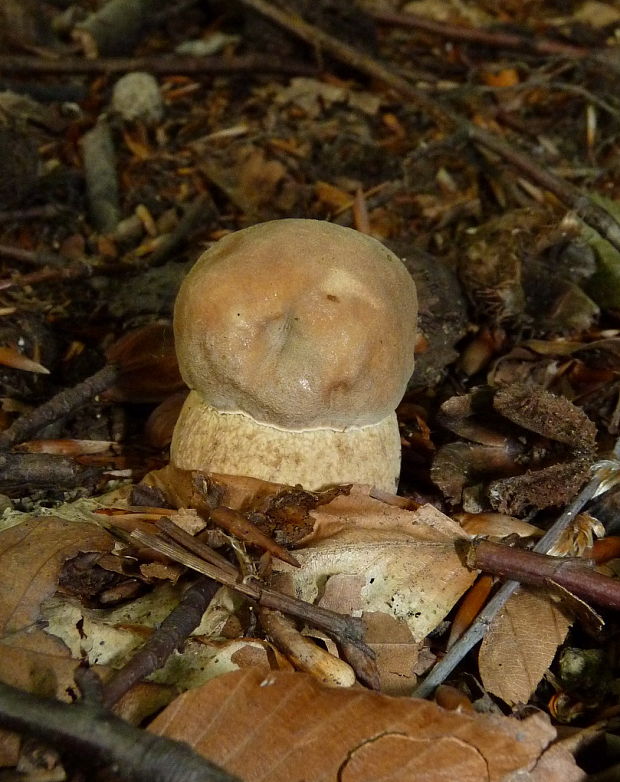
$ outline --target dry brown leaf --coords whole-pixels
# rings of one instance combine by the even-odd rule
[[[407,624],[403,621],[383,613],[373,613],[369,612],[362,615],[364,626],[364,639],[376,656],[376,663],[380,680],[380,692],[389,695],[410,695],[415,688],[417,681],[416,669],[418,664],[421,644],[415,641]]]
[[[169,464],[163,468],[149,472],[142,480],[142,484],[162,492],[166,499],[177,508],[194,508],[200,511],[204,506],[204,496],[194,487],[195,476],[204,475],[209,485],[218,494],[219,504],[242,511],[248,508],[259,511],[261,502],[274,497],[286,487],[280,484],[271,483],[247,476],[231,476],[211,473],[207,475],[196,471],[181,470]]]
[[[564,641],[571,622],[553,603],[547,595],[521,588],[508,602],[503,611],[494,621],[481,646],[479,656],[479,670],[484,687],[510,704],[527,702],[553,660],[559,645]]]
[[[76,694],[77,690],[74,679],[74,673],[80,662],[70,657],[37,652],[0,644],[0,681],[31,693],[47,697],[54,697],[66,702],[71,702],[71,692]],[[106,678],[106,669],[97,666],[97,672]]]
[[[0,732],[0,767],[14,767],[17,763],[19,758],[21,739],[18,734],[1,729]]]
[[[210,683],[180,696],[149,726],[153,732],[187,742],[207,758],[249,782],[303,782],[331,782],[336,779],[348,782],[484,782],[531,782],[542,779],[534,770],[556,733],[546,716],[538,713],[522,721],[506,717],[445,710],[432,702],[379,695],[362,689],[332,689],[321,687],[310,675],[280,672],[267,675],[252,669],[221,676]],[[545,782],[577,782],[585,778],[571,757],[556,758],[556,765],[546,766]]]
[[[113,539],[106,531],[94,524],[72,522],[53,517],[34,518],[0,532],[0,571],[3,575],[0,585],[0,634],[4,635],[21,632],[31,626],[39,617],[41,602],[56,590],[59,574],[64,562],[81,552],[110,551],[113,545]]]
[[[116,401],[143,402],[160,402],[172,394],[184,388],[184,383],[180,375],[174,347],[174,338],[171,325],[164,322],[155,322],[128,332],[107,348],[106,357],[109,362],[118,364],[120,370],[119,377],[115,384],[104,392],[104,398]]]
[[[438,625],[461,595],[474,582],[475,574],[464,566],[455,550],[455,540],[468,538],[459,525],[430,505],[411,511],[388,505],[370,497],[364,487],[354,486],[349,496],[340,496],[309,513],[315,522],[313,531],[299,542],[294,554],[302,566],[296,570],[281,563],[274,563],[276,587],[306,600],[345,613],[365,611],[386,613],[406,622],[415,640],[420,641]],[[336,587],[330,582],[336,577]]]
[[[274,212],[291,213],[300,195],[299,187],[283,163],[279,160],[267,156],[264,149],[255,145],[244,143],[232,146],[226,151],[220,151],[219,155],[212,147],[201,163],[201,168],[208,179],[215,183],[246,216],[260,217],[273,216]]]
[[[6,346],[0,346],[0,364],[25,371],[41,374],[49,374],[49,370],[38,362],[30,359],[12,347]]]
[[[65,702],[72,702],[77,690],[74,680],[75,671],[79,664],[77,660],[57,654],[29,650],[0,644],[0,681],[28,692],[46,697],[53,697]],[[170,703],[178,691],[174,688],[151,683],[142,682],[135,686],[121,698],[115,707],[114,712],[133,725],[139,725],[148,717]],[[16,733],[0,730],[0,767],[15,766],[17,762],[21,740]],[[113,672],[110,668],[97,666],[93,668],[102,681],[106,682]]]
[[[454,519],[459,522],[464,530],[471,536],[491,536],[499,538],[515,535],[522,537],[538,537],[543,534],[539,528],[520,519],[506,514],[491,512],[484,513],[460,513],[454,515]]]

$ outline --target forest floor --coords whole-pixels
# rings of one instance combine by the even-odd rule
[[[0,569],[0,779],[76,780],[103,769],[110,779],[381,780],[611,780],[620,777],[618,611],[620,604],[620,102],[620,10],[615,2],[324,0],[28,1],[0,0]],[[176,292],[195,260],[223,236],[257,223],[291,217],[329,221],[372,235],[402,259],[417,285],[419,310],[414,372],[397,412],[403,450],[397,495],[356,484],[319,491],[178,469],[168,463],[173,428],[188,393],[177,366],[171,320]]]

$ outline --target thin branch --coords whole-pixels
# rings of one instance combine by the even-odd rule
[[[448,39],[475,43],[490,47],[517,50],[541,55],[562,56],[580,59],[591,53],[586,48],[550,39],[537,38],[532,34],[523,35],[502,31],[483,30],[461,25],[448,24],[444,21],[438,21],[413,14],[405,13],[396,13],[378,10],[371,10],[370,14],[376,21],[387,24],[412,28],[422,30]]]
[[[104,767],[113,768],[115,777],[130,782],[241,782],[238,778],[224,771],[196,753],[185,744],[146,732],[132,726],[96,704],[83,699],[72,705],[33,695],[0,682],[0,727],[29,734],[52,744],[72,761],[94,770]]]
[[[203,227],[208,226],[217,217],[217,209],[208,193],[200,193],[186,209],[176,228],[168,235],[164,237],[162,241],[150,256],[146,257],[139,266],[157,267],[163,265],[182,244],[190,233],[199,225]]]
[[[101,475],[102,468],[80,464],[75,460],[61,455],[41,453],[0,453],[0,491],[7,492],[12,492],[27,485],[31,488],[41,488],[68,489],[77,487],[94,486]]]
[[[73,281],[100,275],[111,275],[131,271],[127,264],[121,263],[102,263],[95,265],[90,262],[73,262],[63,267],[46,268],[11,279],[0,280],[0,290],[6,290],[11,288],[57,281]]]
[[[40,267],[45,266],[62,267],[67,265],[67,259],[61,255],[45,251],[34,251],[2,244],[0,244],[0,257],[8,258],[30,266]],[[18,213],[5,212],[0,214],[0,222],[2,222],[2,215],[9,215]],[[35,215],[31,215],[23,219],[30,219]],[[31,212],[33,210],[27,210],[23,213]]]
[[[24,221],[34,219],[52,219],[63,213],[64,209],[60,206],[55,204],[46,204],[41,206],[12,210],[0,211],[0,223]],[[7,248],[10,250],[14,250],[18,248]]]
[[[71,388],[65,389],[37,408],[23,415],[11,424],[9,428],[0,434],[0,451],[9,449],[14,445],[29,438],[51,423],[68,415],[80,406],[114,384],[119,376],[119,368],[114,364],[108,364],[99,371],[82,382]]]
[[[587,565],[587,561],[580,558],[555,557],[484,540],[475,540],[469,544],[466,556],[468,567],[535,586],[545,586],[553,583],[589,602],[620,610],[620,581],[597,572]]]
[[[117,671],[104,687],[103,694],[104,704],[109,707],[113,706],[134,684],[163,666],[171,654],[185,642],[195,628],[199,625],[203,615],[219,586],[217,582],[205,577],[200,577],[185,593],[179,603],[155,631],[149,639],[136,653],[123,668]]]
[[[577,215],[609,241],[616,249],[620,250],[620,224],[603,208],[598,205],[587,195],[565,180],[544,169],[539,162],[522,150],[517,150],[513,143],[506,141],[467,120],[440,102],[414,87],[405,79],[363,52],[308,23],[299,15],[277,8],[265,0],[239,0],[243,5],[259,13],[318,49],[322,49],[338,60],[379,81],[391,88],[431,117],[440,126],[449,131],[462,130],[470,140],[494,153],[517,168],[532,182],[554,194],[566,207],[572,209]]]
[[[255,601],[261,606],[278,610],[285,614],[307,622],[329,634],[342,648],[347,659],[354,668],[359,679],[374,687],[377,677],[376,668],[374,664],[375,653],[363,642],[363,626],[360,619],[326,609],[264,587],[257,579],[247,578],[241,581],[241,574],[231,574],[230,569],[222,569],[206,561],[192,553],[182,546],[158,536],[137,529],[129,534],[129,538],[136,540],[184,565],[225,585],[248,598]]]
[[[72,57],[49,59],[32,56],[18,56],[0,55],[0,72],[4,74],[29,74],[33,73],[54,74],[106,74],[143,71],[158,75],[169,74],[184,74],[188,75],[250,73],[279,73],[308,76],[317,74],[317,68],[300,62],[280,59],[272,56],[253,55],[234,57],[186,57],[160,56],[123,58],[109,57],[90,58]]]

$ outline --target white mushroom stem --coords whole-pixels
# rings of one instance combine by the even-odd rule
[[[249,475],[270,482],[294,485],[298,483],[311,490],[318,490],[329,485],[354,482],[371,485],[389,492],[395,491],[400,469],[400,437],[395,412],[377,423],[359,428],[353,427],[341,431],[327,428],[299,431],[291,431],[260,423],[244,413],[220,412],[203,401],[197,392],[191,391],[183,407],[175,429],[171,447],[171,461],[177,468],[233,475]]]

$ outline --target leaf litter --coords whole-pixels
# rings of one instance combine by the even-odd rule
[[[517,1],[498,13],[493,4],[423,1],[396,10],[379,1],[352,12],[333,2],[296,10],[340,39],[340,49],[325,37],[320,65],[305,51],[306,72],[255,80],[164,73],[156,123],[115,118],[105,131],[119,155],[117,190],[102,213],[125,218],[102,232],[95,208],[87,215],[75,176],[84,173],[78,144],[104,110],[114,77],[81,78],[78,61],[72,85],[46,74],[61,102],[3,95],[0,140],[11,144],[0,192],[3,271],[0,333],[3,355],[0,423],[4,432],[59,391],[94,376],[105,360],[119,363],[121,373],[105,392],[93,390],[28,443],[14,437],[2,456],[0,558],[6,575],[0,594],[2,682],[65,700],[79,696],[71,674],[79,660],[94,665],[105,685],[131,662],[192,590],[195,558],[209,552],[209,567],[223,579],[190,637],[179,638],[157,670],[144,668],[117,708],[143,722],[185,690],[151,725],[192,742],[209,757],[251,780],[262,757],[287,779],[310,764],[317,778],[472,778],[578,779],[580,773],[545,716],[519,718],[524,703],[548,712],[556,725],[605,723],[617,688],[617,669],[606,661],[616,617],[604,610],[598,623],[589,606],[554,586],[518,589],[491,624],[476,659],[467,658],[451,679],[467,702],[493,704],[493,717],[446,711],[408,695],[445,653],[450,627],[478,574],[467,567],[461,549],[474,536],[530,548],[585,484],[597,459],[610,456],[619,428],[617,245],[593,232],[587,199],[617,215],[614,158],[602,135],[616,126],[612,72],[581,58],[585,52],[610,47],[618,17],[609,3],[583,3],[564,16]],[[415,371],[399,413],[404,462],[398,498],[355,485],[321,494],[231,476],[186,474],[166,464],[166,449],[184,395],[170,339],[173,294],[196,251],[234,229],[265,219],[300,215],[338,221],[373,233],[396,251],[418,282],[421,312]],[[516,177],[473,130],[477,148],[420,116],[429,103],[394,80],[386,92],[371,58],[403,64],[435,97],[447,90],[462,113],[519,149],[537,137],[540,171],[561,172],[578,185],[580,200],[514,161]],[[614,488],[590,504],[596,519],[576,518],[554,554],[588,560],[601,542],[614,552]],[[50,10],[39,24],[32,4],[1,3],[0,12],[21,53],[55,45]],[[248,14],[253,42],[286,56],[302,56],[290,28],[262,22]],[[91,56],[133,46],[138,28],[122,42],[100,38],[96,21],[81,19],[74,40]],[[183,45],[186,32],[172,10],[164,36],[143,39],[145,62],[156,74],[165,35]],[[601,687],[586,694],[590,646],[598,646]],[[230,52],[249,43],[237,21],[223,15]],[[306,734],[324,737],[325,752],[286,753]],[[1,763],[14,766],[20,749],[13,734],[1,736]],[[559,75],[545,68],[545,52],[561,52],[574,69]],[[349,688],[324,690],[330,657]],[[368,48],[352,70],[341,65],[349,43]],[[204,33],[203,12],[188,5],[188,31]],[[617,554],[597,569],[617,580]],[[63,97],[79,103],[82,116],[60,109]],[[298,698],[304,703],[289,711],[277,698]],[[125,488],[92,503],[119,480]],[[343,727],[339,712],[356,714]],[[423,732],[436,719],[438,735]],[[488,580],[491,593],[504,574]]]

